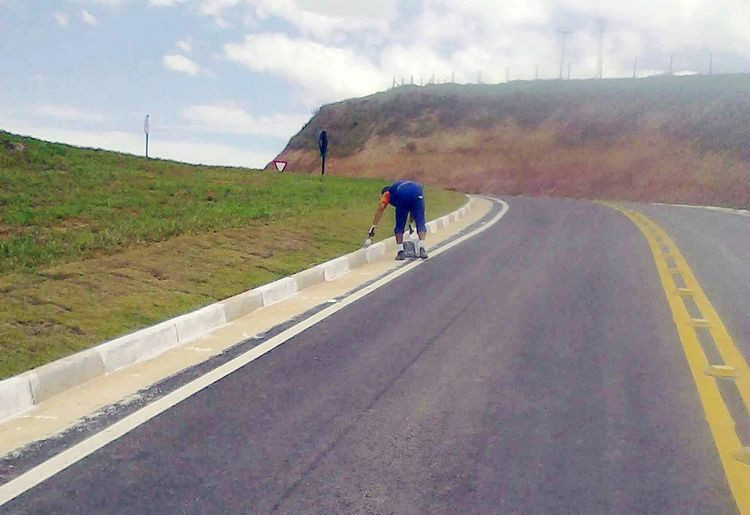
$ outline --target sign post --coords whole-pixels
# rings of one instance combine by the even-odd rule
[[[325,166],[326,156],[328,145],[328,136],[326,131],[322,130],[319,136],[319,148],[322,160],[321,176],[325,174]]]
[[[145,143],[145,156],[148,160],[149,132],[149,128],[150,130],[149,123],[149,116],[148,113],[145,117],[144,123]]]

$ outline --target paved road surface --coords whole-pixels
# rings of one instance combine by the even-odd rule
[[[510,198],[510,212],[493,228],[410,272],[29,491],[2,508],[11,513],[309,513],[362,512],[391,513],[732,513],[736,510],[645,239],[625,215],[589,202]],[[750,304],[750,272],[745,265],[750,246],[750,218],[721,222],[730,215],[657,207],[645,209],[680,245],[715,306],[747,354],[750,329],[742,310]],[[741,243],[721,245],[734,239],[732,231],[745,237]]]

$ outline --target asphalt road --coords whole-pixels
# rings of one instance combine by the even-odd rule
[[[12,513],[353,513],[732,513],[736,510],[645,239],[626,216],[589,202],[510,198],[510,211],[500,223],[378,290],[34,488],[0,509]],[[750,301],[750,274],[743,264],[750,249],[750,218],[721,222],[698,210],[644,208],[678,243],[737,342],[749,342],[750,327],[741,311]],[[743,243],[721,247],[715,224],[727,240],[745,234]],[[705,218],[704,229],[690,225]]]

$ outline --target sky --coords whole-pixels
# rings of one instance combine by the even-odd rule
[[[566,30],[565,75],[570,65],[571,79],[589,79],[597,73],[599,30],[603,26],[603,77],[631,77],[636,59],[638,77],[665,73],[672,55],[675,74],[706,73],[712,52],[715,72],[750,72],[750,3],[744,0],[425,0],[0,0],[0,129],[49,140],[139,154],[144,152],[143,119],[150,114],[150,155],[194,163],[264,167],[322,104],[387,90],[394,81],[416,82],[498,83],[509,80],[554,79],[559,76],[562,32]]]

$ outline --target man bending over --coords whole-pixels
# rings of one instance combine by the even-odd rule
[[[420,259],[427,259],[428,256],[424,246],[424,242],[426,235],[424,194],[420,184],[410,181],[398,181],[382,189],[378,208],[375,214],[372,226],[369,231],[369,240],[375,236],[375,229],[381,218],[384,211],[389,204],[393,205],[396,211],[394,232],[397,244],[397,250],[396,260],[405,260],[405,255],[403,240],[403,236],[408,216],[411,214],[411,218],[415,221],[419,238],[418,251]]]

